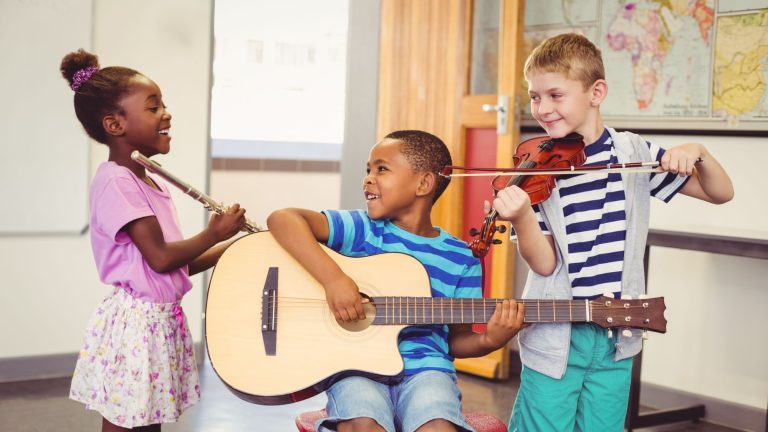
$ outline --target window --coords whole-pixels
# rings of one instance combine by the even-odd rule
[[[229,158],[334,161],[340,160],[344,129],[348,0],[282,0],[278,2],[263,0],[217,0],[215,4],[213,77],[211,122],[212,154],[214,158]]]

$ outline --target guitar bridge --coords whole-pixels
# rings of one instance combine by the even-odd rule
[[[266,356],[276,356],[276,341],[278,302],[278,267],[269,267],[267,276],[262,294],[261,328],[262,336]]]

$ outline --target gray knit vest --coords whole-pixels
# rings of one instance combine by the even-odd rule
[[[625,191],[627,226],[626,240],[622,274],[622,294],[636,298],[645,292],[643,260],[648,232],[650,197],[649,174],[621,174]],[[570,343],[571,324],[534,324],[519,332],[520,358],[525,366],[559,380],[565,373]],[[541,276],[530,270],[522,298],[528,299],[572,299],[572,288],[568,277],[567,251],[565,224],[563,213],[558,194],[554,194],[540,205],[544,221],[554,238],[557,263],[554,272],[549,276]],[[651,155],[646,142],[638,135],[627,132],[618,133],[611,128],[607,128],[613,140],[619,162],[651,161]],[[623,336],[618,330],[615,360],[625,359],[639,353],[642,347],[641,331],[632,330],[632,337]]]

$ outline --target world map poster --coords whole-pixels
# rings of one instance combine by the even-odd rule
[[[577,32],[585,35],[601,49],[609,92],[601,110],[606,122],[612,126],[657,129],[768,131],[768,0],[539,0],[526,2],[524,44],[528,52],[548,37],[567,32]]]

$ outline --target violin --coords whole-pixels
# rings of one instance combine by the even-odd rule
[[[575,132],[561,138],[553,138],[546,136],[536,137],[526,140],[518,146],[513,157],[515,168],[488,168],[453,166],[445,166],[440,174],[447,177],[480,176],[493,175],[492,187],[495,193],[507,187],[514,185],[519,187],[529,195],[532,205],[538,204],[548,199],[556,185],[557,176],[567,174],[580,174],[592,172],[654,172],[659,165],[658,161],[648,162],[634,162],[587,166],[582,166],[586,160],[584,138]],[[493,244],[500,244],[501,240],[493,238],[496,232],[504,233],[506,229],[503,225],[497,227],[495,222],[497,217],[496,209],[492,209],[485,217],[481,231],[473,228],[468,232],[474,239],[468,245],[475,257],[484,258]],[[453,170],[478,171],[485,173],[474,173],[454,174]]]
[[[541,171],[564,169],[572,167],[579,167],[587,160],[584,151],[585,145],[582,136],[576,133],[572,133],[562,138],[551,138],[547,136],[535,137],[522,142],[517,148],[513,156],[513,161],[517,169],[535,169]],[[497,175],[492,184],[495,193],[507,187],[514,185],[519,187],[529,195],[532,205],[538,204],[548,199],[556,184],[556,176],[548,174],[536,174],[527,176],[513,175]]]
[[[547,136],[531,138],[521,143],[517,148],[513,157],[516,172],[540,172],[532,175],[501,174],[496,176],[491,184],[495,193],[507,187],[514,185],[519,187],[529,195],[532,206],[548,199],[555,186],[556,175],[539,173],[541,172],[582,166],[586,159],[584,149],[585,145],[581,135],[573,133],[561,138],[551,138]],[[500,244],[502,240],[494,239],[495,232],[505,233],[506,227],[496,225],[497,212],[494,208],[485,217],[481,230],[470,228],[469,235],[475,238],[467,244],[474,256],[481,259],[486,256],[492,244]],[[465,167],[450,167],[463,169]]]
[[[556,176],[561,175],[594,172],[655,172],[660,162],[633,162],[601,165],[583,166],[586,160],[584,150],[585,146],[582,135],[572,133],[562,138],[536,137],[525,141],[518,146],[513,157],[515,168],[487,168],[452,166],[445,166],[440,174],[447,177],[460,176],[495,176],[492,185],[495,194],[507,187],[514,185],[518,186],[530,196],[532,206],[548,199],[556,185]],[[495,232],[504,233],[506,229],[505,225],[496,226],[497,213],[494,208],[485,215],[481,231],[474,228],[470,229],[469,234],[474,239],[467,244],[474,256],[480,259],[482,270],[482,286],[485,286],[485,257],[493,244],[500,244],[502,240],[494,239]],[[472,171],[479,171],[482,173],[472,173],[454,174],[453,170]]]

